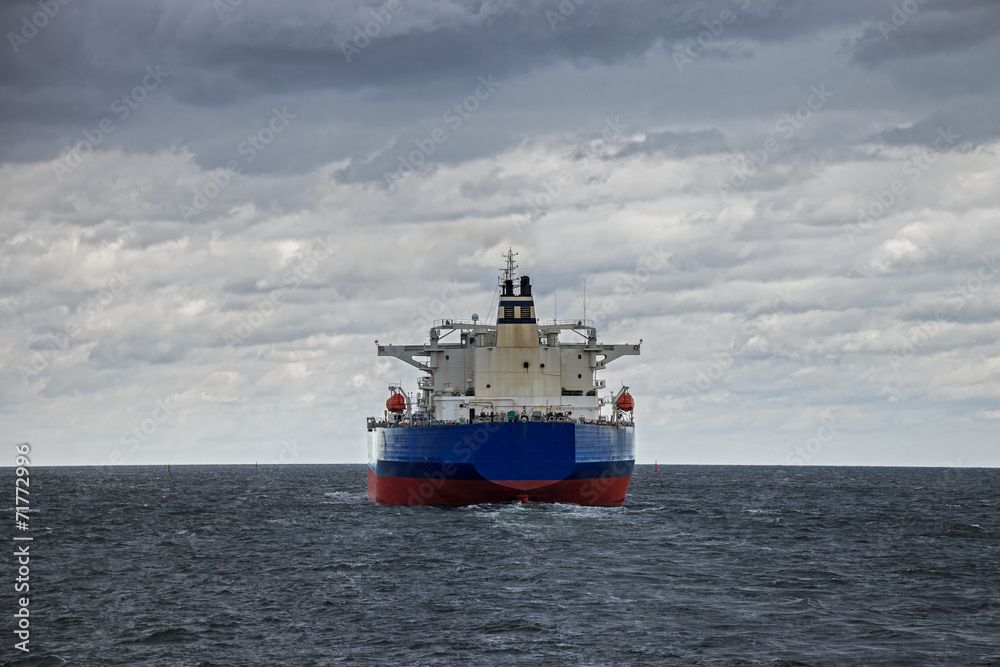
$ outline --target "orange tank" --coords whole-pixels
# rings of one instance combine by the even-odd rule
[[[386,402],[386,407],[389,412],[398,413],[405,411],[406,403],[404,396],[400,394],[392,394]]]
[[[627,391],[618,398],[617,405],[618,409],[620,410],[629,412],[633,410],[634,406],[634,401],[631,395]]]

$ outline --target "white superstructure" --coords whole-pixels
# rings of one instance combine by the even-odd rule
[[[596,379],[596,373],[617,357],[640,354],[640,344],[607,345],[597,342],[597,330],[589,320],[552,321],[541,325],[537,322],[529,276],[520,276],[518,291],[515,295],[513,253],[509,253],[501,282],[496,325],[483,324],[478,319],[466,320],[443,319],[435,322],[429,333],[430,343],[422,345],[378,345],[378,355],[396,357],[426,373],[419,381],[417,400],[410,410],[429,419],[452,421],[471,419],[484,414],[505,414],[511,411],[530,416],[556,416],[593,421],[600,420],[601,401],[597,392],[605,387],[603,380]]]

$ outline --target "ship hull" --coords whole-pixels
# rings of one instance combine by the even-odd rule
[[[368,495],[375,503],[395,505],[466,505],[507,501],[552,502],[605,506],[622,505],[636,459],[633,427],[562,422],[518,422],[458,424],[396,428],[376,427],[368,432]]]

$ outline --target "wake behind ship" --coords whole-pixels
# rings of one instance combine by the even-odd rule
[[[428,374],[419,380],[416,399],[392,385],[383,418],[367,418],[368,496],[381,505],[463,505],[509,501],[559,502],[586,505],[622,505],[635,461],[633,400],[624,386],[613,396],[600,398],[604,383],[595,374],[620,356],[640,354],[640,344],[609,345],[598,343],[595,326],[587,320],[537,322],[529,276],[520,276],[516,295],[514,253],[506,253],[507,267],[501,276],[496,325],[482,324],[474,313],[471,321],[439,320],[430,328],[428,345],[378,345],[378,356],[394,356]]]

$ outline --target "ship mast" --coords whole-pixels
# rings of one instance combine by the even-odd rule
[[[503,274],[500,280],[501,287],[503,285],[505,280],[513,280],[517,266],[514,261],[514,257],[519,253],[513,253],[511,248],[509,247],[508,253],[501,255],[505,258],[507,265],[505,269],[503,269]]]

